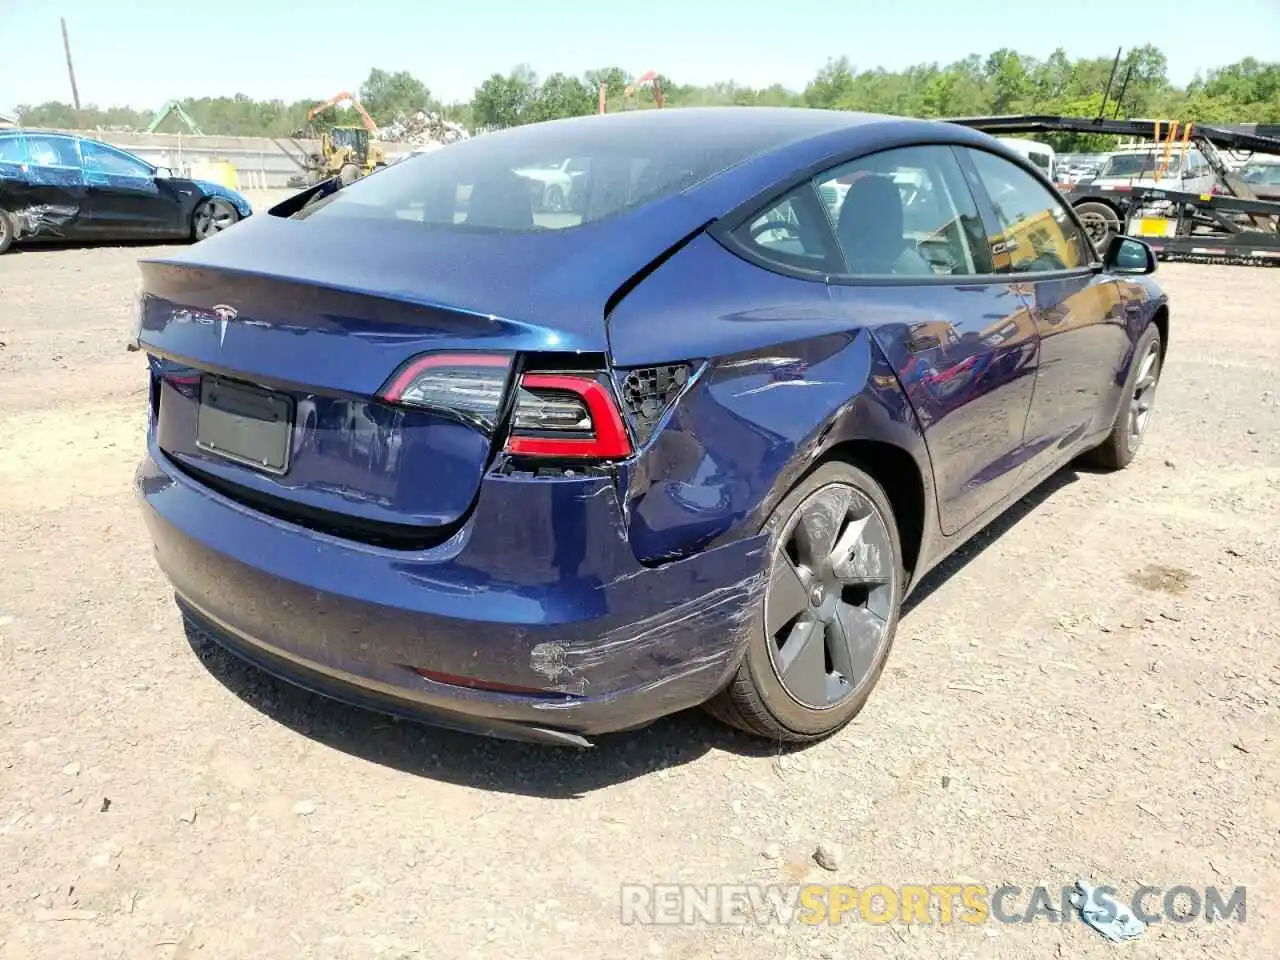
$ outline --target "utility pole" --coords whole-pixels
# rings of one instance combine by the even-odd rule
[[[80,101],[74,71],[65,18],[60,18],[61,28],[67,67],[69,75],[73,98],[73,106],[78,115],[80,109]]]

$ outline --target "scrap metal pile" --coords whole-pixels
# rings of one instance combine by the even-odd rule
[[[462,126],[447,120],[437,113],[421,111],[410,116],[401,115],[393,122],[379,129],[378,138],[384,142],[418,144],[424,145],[434,143],[447,144],[471,137],[470,133]]]

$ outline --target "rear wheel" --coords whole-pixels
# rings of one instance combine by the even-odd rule
[[[355,163],[347,163],[342,166],[339,173],[340,180],[343,186],[349,185],[360,177],[360,169]]]
[[[0,209],[0,254],[4,253],[12,244],[16,238],[16,225],[14,219],[10,213]]]
[[[1152,323],[1139,339],[1125,392],[1111,432],[1103,443],[1086,454],[1086,459],[1096,465],[1111,470],[1121,469],[1133,460],[1141,445],[1153,413],[1156,393],[1162,368],[1161,341],[1159,329]]]
[[[745,658],[729,687],[706,706],[721,721],[775,741],[803,742],[822,738],[842,728],[862,709],[883,669],[896,631],[905,579],[900,541],[890,504],[881,486],[868,474],[840,461],[821,465],[780,503],[766,527],[774,531],[769,582],[753,621]]]
[[[239,213],[230,201],[219,197],[213,197],[200,202],[193,215],[193,236],[196,241],[201,240],[220,232],[238,222]]]

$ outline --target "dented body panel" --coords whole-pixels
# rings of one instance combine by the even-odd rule
[[[405,705],[586,733],[619,728],[702,702],[724,682],[740,655],[763,581],[766,556],[764,537],[751,537],[654,570],[641,566],[630,549],[614,484],[609,478],[545,480],[489,475],[469,524],[435,549],[412,552],[359,547],[273,520],[209,492],[173,469],[153,438],[136,482],[160,562],[181,601],[209,632],[258,647],[291,679],[317,674],[337,685],[364,686]],[[537,694],[495,692],[424,679],[414,668],[532,690]]]
[[[610,348],[617,363],[628,366],[710,355],[666,422],[626,472],[632,544],[646,563],[673,558],[749,535],[762,526],[770,510],[800,476],[836,444],[865,440],[887,443],[910,453],[923,476],[929,474],[927,453],[913,412],[871,331],[876,326],[846,315],[824,285],[761,271],[732,254],[710,237],[701,235],[648,277],[609,317]]]

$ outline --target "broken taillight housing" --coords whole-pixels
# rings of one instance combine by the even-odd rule
[[[485,354],[439,353],[418,356],[404,364],[390,379],[379,393],[380,398],[389,403],[432,410],[454,416],[492,433],[500,416],[513,361],[510,355]]]
[[[517,456],[556,458],[617,459],[631,455],[632,450],[630,439],[610,389],[593,375],[578,373],[524,373],[520,378],[506,451]]]
[[[603,375],[576,372],[556,373],[525,372],[519,375],[505,451],[516,456],[568,459],[617,459],[631,455],[632,445],[612,392]],[[461,420],[492,434],[502,416],[515,358],[509,355],[456,353],[436,353],[417,356],[403,365],[377,394],[386,403],[435,411]]]

